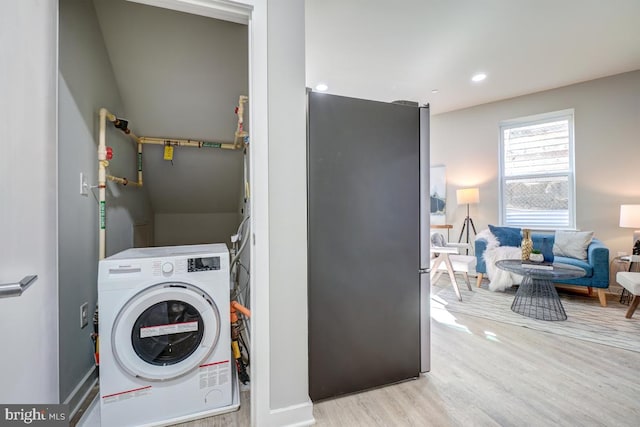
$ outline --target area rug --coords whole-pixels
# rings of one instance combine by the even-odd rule
[[[464,283],[459,285],[463,301],[458,301],[454,291],[447,278],[443,276],[432,288],[432,310],[446,310],[452,313],[459,313],[564,336],[633,351],[640,352],[640,312],[636,312],[630,320],[624,317],[629,306],[620,303],[617,296],[610,295],[607,307],[601,307],[598,298],[571,292],[559,291],[560,297],[568,318],[564,321],[544,321],[525,317],[510,310],[517,287],[513,287],[504,292],[490,292],[484,282],[482,288],[474,287],[470,292]]]

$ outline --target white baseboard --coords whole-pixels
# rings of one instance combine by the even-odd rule
[[[298,427],[309,426],[315,424],[315,420],[313,416],[313,405],[310,400],[304,403],[270,411],[267,425],[275,427],[287,426],[288,427]]]
[[[68,396],[63,403],[70,406],[70,410],[69,419],[72,419],[78,411],[85,400],[91,392],[93,388],[98,382],[98,377],[96,367],[94,365],[85,375]]]

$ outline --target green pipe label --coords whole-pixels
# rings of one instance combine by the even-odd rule
[[[202,145],[202,147],[209,148],[221,148],[222,144],[220,143],[207,142],[203,142]]]
[[[100,229],[104,230],[106,227],[106,218],[105,213],[106,215],[105,205],[105,201],[100,201]]]
[[[137,153],[137,163],[138,171],[142,171],[142,153]]]

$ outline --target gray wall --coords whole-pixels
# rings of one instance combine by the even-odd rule
[[[97,168],[98,110],[104,106],[114,113],[122,114],[122,106],[108,56],[104,44],[92,2],[81,0],[61,0],[59,14],[59,136],[58,159],[58,214],[60,362],[60,401],[82,397],[70,395],[93,368],[93,353],[89,335],[92,331],[91,319],[97,300],[98,229],[97,190],[87,196],[79,195],[79,172],[87,173],[89,185],[97,185]],[[153,219],[145,189],[109,185],[107,191],[107,256],[133,246],[133,224],[149,222]],[[135,150],[133,144],[118,131],[108,126],[107,145],[114,148],[114,159],[111,163],[110,173],[117,176],[135,177]],[[90,322],[88,327],[80,329],[79,308],[84,301],[89,303]]]
[[[216,243],[226,243],[228,247],[231,247],[230,237],[236,232],[241,216],[237,213],[220,213],[184,214],[176,213],[174,214],[156,214],[154,222],[155,230],[154,235],[155,241],[154,246],[184,245],[191,244]]]
[[[636,183],[640,157],[640,70],[618,75],[448,113],[432,116],[431,150],[432,165],[445,164],[447,176],[447,222],[455,226],[452,235],[457,237],[466,213],[466,206],[456,206],[455,190],[462,187],[475,186],[480,187],[480,204],[471,206],[471,215],[479,232],[490,224],[496,224],[499,216],[498,195],[499,126],[501,120],[571,108],[575,109],[575,148],[576,170],[577,226],[581,230],[592,230],[610,249],[613,257],[620,251],[631,252],[632,230],[619,228],[619,205],[625,203],[640,203],[640,186]]]
[[[234,110],[240,95],[248,95],[248,26],[121,0],[93,0],[96,10],[99,24],[131,128],[139,136],[178,138],[232,143],[237,123]],[[238,151],[176,147],[173,162],[163,160],[163,146],[144,145],[144,182],[153,204],[154,211],[159,214],[236,214],[241,189],[242,153]],[[227,227],[215,231],[217,235],[226,234]],[[210,223],[209,228],[217,227],[220,223]]]

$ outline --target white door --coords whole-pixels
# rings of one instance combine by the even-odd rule
[[[113,344],[111,351],[116,362],[131,376],[151,381],[165,381],[177,378],[195,369],[207,360],[216,348],[220,336],[221,316],[216,304],[202,289],[184,282],[164,282],[150,287],[141,292],[124,305],[115,317],[110,334],[101,334],[101,338],[107,335]]]
[[[38,279],[20,297],[0,298],[0,377],[3,385],[0,389],[1,404],[22,403],[58,403],[58,332],[56,206],[56,154],[57,150],[56,129],[56,77],[57,3],[49,0],[3,2],[0,16],[0,57],[2,61],[2,77],[0,81],[0,198],[0,284],[16,282],[28,275],[38,275]]]

